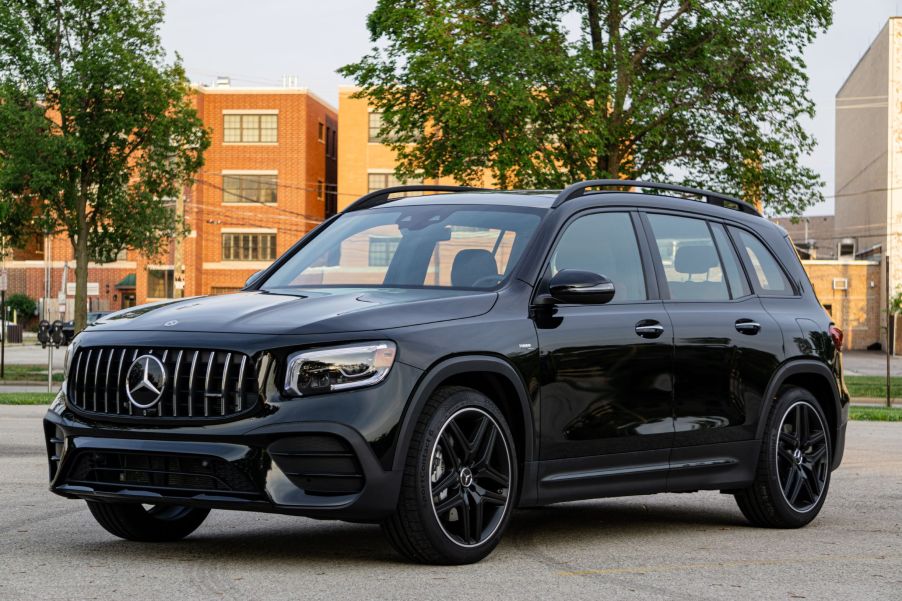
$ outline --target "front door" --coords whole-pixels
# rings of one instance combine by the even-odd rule
[[[545,270],[539,292],[547,291],[547,281],[561,269],[580,269],[606,276],[615,286],[615,298],[605,305],[556,304],[553,309],[539,309],[534,313],[541,355],[541,463],[539,477],[539,494],[547,501],[617,493],[619,488],[636,492],[663,489],[673,434],[672,403],[672,330],[670,320],[656,293],[656,283],[647,275],[648,243],[636,235],[639,217],[632,211],[604,211],[580,216],[571,221],[559,238]]]

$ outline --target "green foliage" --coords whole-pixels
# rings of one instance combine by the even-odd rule
[[[178,58],[170,64],[160,43],[158,28],[163,18],[163,6],[158,0],[3,0],[0,9],[0,234],[14,245],[39,232],[65,232],[72,241],[76,260],[76,323],[84,325],[88,259],[114,256],[124,248],[137,249],[149,255],[159,253],[170,238],[185,233],[184,224],[177,221],[171,201],[199,168],[210,138],[193,106],[189,84]]]
[[[41,405],[50,404],[56,396],[56,393],[10,393],[0,392],[0,405]]]
[[[902,314],[902,287],[897,287],[895,294],[891,297],[890,302],[890,312],[894,315],[898,314]]]
[[[661,179],[711,187],[753,201],[760,200],[774,213],[797,213],[822,198],[820,176],[799,163],[815,143],[799,120],[814,113],[800,52],[832,19],[831,0],[607,0],[381,0],[367,22],[373,43],[372,52],[339,72],[353,78],[376,109],[384,112],[384,136],[399,156],[398,176],[453,177],[463,182],[478,182],[487,168],[502,187],[558,188],[580,179],[618,177]]]
[[[15,311],[18,317],[19,321],[24,321],[35,314],[37,306],[36,301],[25,294],[19,293],[15,293],[6,298],[7,317],[11,311]]]
[[[859,421],[875,421],[902,422],[902,408],[898,407],[889,408],[883,407],[878,407],[852,406],[849,411],[849,419]]]

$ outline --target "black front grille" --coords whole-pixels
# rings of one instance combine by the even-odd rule
[[[139,416],[151,418],[223,418],[241,414],[255,407],[258,401],[257,367],[247,355],[225,351],[182,349],[119,347],[80,348],[72,359],[69,371],[67,395],[68,402],[77,409],[94,414],[121,416]],[[165,368],[166,380],[159,401],[146,408],[137,407],[130,401],[126,390],[128,370],[134,361],[144,355],[152,355],[161,361]]]
[[[220,458],[183,455],[166,455],[138,454],[103,451],[82,451],[66,476],[66,484],[86,486],[103,490],[115,490],[126,488],[148,490],[171,496],[185,496],[203,493],[223,493],[259,496],[260,490],[249,476],[237,467]]]
[[[339,437],[325,434],[310,434],[282,438],[270,445],[267,451],[282,472],[297,486],[303,489],[307,494],[328,496],[353,494],[363,489],[364,477],[355,454],[349,444]]]

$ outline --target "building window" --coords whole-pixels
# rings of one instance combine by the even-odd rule
[[[227,261],[270,261],[276,258],[276,233],[271,233],[242,232],[240,233],[222,233],[222,260]]]
[[[223,203],[277,203],[277,175],[223,175]]]
[[[318,140],[321,144],[325,142],[325,127],[323,123],[322,122],[318,122]]]
[[[277,143],[278,134],[278,115],[274,114],[228,114],[224,115],[224,143]]]
[[[423,184],[423,178],[414,179],[403,182],[397,178],[391,173],[368,173],[368,191],[371,192],[382,189],[407,184]]]
[[[316,196],[317,200],[323,200],[324,196],[324,184],[323,180],[317,180],[316,189]]]
[[[332,153],[331,158],[337,158],[337,130],[333,129],[331,134],[332,144]]]
[[[374,143],[379,143],[382,141],[380,137],[380,130],[381,130],[383,121],[381,112],[369,112],[369,142]]]
[[[238,287],[212,286],[211,289],[211,295],[222,295],[236,293],[242,289]]]
[[[394,236],[371,236],[369,239],[368,263],[370,267],[384,267],[389,265],[392,258],[396,251],[401,238]]]
[[[149,268],[147,272],[147,294],[148,298],[172,298],[174,285],[174,268]]]

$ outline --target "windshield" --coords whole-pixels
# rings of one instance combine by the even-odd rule
[[[545,211],[541,209],[486,206],[420,205],[406,207],[374,209],[344,214],[297,252],[260,287],[264,290],[283,290],[287,288],[356,287],[491,289],[498,287],[512,271]]]

